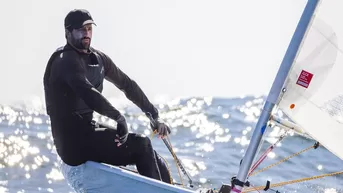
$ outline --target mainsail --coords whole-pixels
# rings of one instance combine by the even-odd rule
[[[342,13],[343,4],[343,0],[327,0],[321,2],[318,6],[309,29],[306,36],[303,40],[301,50],[300,48],[291,70],[284,85],[283,93],[280,95],[278,107],[312,137],[334,154],[340,158],[343,159],[343,84],[343,55],[342,51],[343,47],[343,11]]]

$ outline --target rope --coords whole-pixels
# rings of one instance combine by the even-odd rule
[[[263,153],[258,161],[253,165],[248,174],[249,177],[253,172],[263,161],[267,156],[274,148],[279,143],[285,138],[288,131],[285,131],[285,133],[279,137],[279,138],[274,144],[270,145],[268,149]]]
[[[164,160],[167,165],[167,168],[170,179],[170,183],[173,184],[173,181],[170,170],[168,163],[166,159],[160,155],[163,160]]]
[[[170,145],[172,153],[172,155],[174,159],[176,166],[178,170],[178,172],[181,182],[181,183],[184,188],[183,178],[181,176],[180,168],[179,168],[177,163],[177,159],[175,155],[175,153],[171,144],[168,136],[167,135],[167,140]]]
[[[287,185],[295,183],[299,183],[311,180],[322,178],[330,176],[338,175],[343,174],[343,171],[338,171],[340,172],[335,172],[321,175],[315,176],[304,178],[294,180],[283,182],[272,184],[271,183],[270,188],[281,186]],[[248,188],[243,191],[243,193],[248,192],[256,191],[258,190],[262,190],[266,187],[264,186],[257,186],[259,187]]]
[[[294,157],[311,149],[316,147],[316,145],[313,145],[300,151],[296,153],[281,160],[275,163],[270,165],[255,172],[250,174],[250,176],[252,176],[264,171],[271,168],[284,162]]]
[[[343,171],[338,171],[340,172],[337,172],[326,174],[315,176],[304,178],[294,180],[283,182],[272,184],[268,187],[271,188],[281,186],[282,186],[295,183],[299,183],[312,180],[326,177],[331,176],[343,174]],[[256,172],[251,174],[250,176],[256,175],[258,173],[262,172],[288,160],[295,156],[296,156],[309,150],[313,148],[316,149],[319,145],[319,143],[315,143],[315,144],[296,153],[290,156],[285,158],[274,164],[272,164]],[[254,187],[245,189],[243,192],[250,192],[254,191],[263,190],[267,187],[265,186],[257,186],[259,187]]]
[[[181,181],[181,184],[184,188],[183,178],[181,177],[180,168],[178,167],[174,151],[169,139],[168,135],[167,137],[168,143],[169,143],[172,151],[172,155],[174,159],[176,166],[177,167],[179,176]],[[167,161],[164,157],[161,156],[164,161],[165,161],[167,165],[167,169],[169,173],[170,179],[171,184],[173,184],[173,182],[171,174],[170,168]],[[157,132],[156,129],[151,135],[150,137],[151,141],[153,137]]]

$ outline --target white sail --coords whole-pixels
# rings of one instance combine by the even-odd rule
[[[315,16],[299,51],[298,55],[285,83],[285,91],[280,97],[278,107],[311,136],[339,158],[343,159],[343,84],[343,19],[343,0],[327,0],[321,2],[317,7]]]

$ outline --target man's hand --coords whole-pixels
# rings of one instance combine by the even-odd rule
[[[161,119],[158,118],[153,120],[150,123],[150,125],[153,131],[156,131],[159,135],[159,136],[163,138],[171,133],[171,131],[168,125],[161,120]]]
[[[115,140],[115,142],[118,142],[117,146],[120,146],[124,144],[127,140],[128,134],[128,130],[126,121],[124,116],[120,116],[116,121],[117,121],[117,134]]]

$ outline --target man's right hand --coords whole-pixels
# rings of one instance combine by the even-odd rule
[[[153,120],[152,119],[150,125],[153,131],[159,134],[159,136],[163,138],[171,133],[171,131],[168,125],[160,119],[158,118],[157,118]]]
[[[124,116],[121,116],[120,118],[116,120],[117,122],[117,133],[115,141],[116,142],[118,143],[117,146],[121,146],[122,145],[127,141],[128,133],[128,129],[126,121]]]

